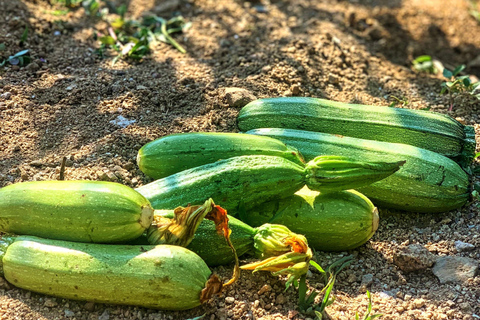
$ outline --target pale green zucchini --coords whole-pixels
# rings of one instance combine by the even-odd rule
[[[303,164],[302,159],[294,148],[288,147],[280,141],[271,138],[235,133],[196,132],[194,133],[183,133],[168,135],[146,144],[139,151],[137,157],[137,163],[141,171],[147,175],[155,179],[159,179],[184,170],[236,156],[249,155],[272,155],[282,157],[298,164]]]
[[[282,97],[255,100],[243,107],[238,116],[238,127],[243,131],[261,128],[279,128],[296,129],[349,136],[359,138],[389,142],[407,144],[433,151],[454,159],[463,165],[467,165],[471,163],[475,154],[475,136],[472,128],[468,128],[449,116],[443,114],[425,111],[397,108],[350,104],[315,98],[301,97]]]
[[[111,243],[125,241],[139,237],[152,222],[153,216],[153,210],[148,200],[131,188],[118,183],[94,181],[36,181],[13,184],[0,189],[0,231],[18,234],[33,235],[53,239],[87,242]]]
[[[294,232],[304,235],[307,239],[310,247],[323,251],[345,251],[359,247],[370,239],[378,228],[379,218],[377,210],[370,200],[362,194],[354,190],[343,191],[325,194],[303,188],[290,197],[275,201],[266,202],[239,216],[243,221],[253,226],[257,226],[266,223],[279,224],[284,225]]]
[[[141,194],[147,198],[155,209],[174,209],[179,206],[185,206],[189,203],[201,203],[210,198],[234,216],[241,203],[247,209],[266,201],[283,198],[291,195],[300,189],[306,184],[312,189],[326,192],[352,188],[362,185],[366,185],[384,178],[396,171],[402,163],[397,162],[387,163],[368,163],[328,157],[318,157],[311,161],[304,167],[283,158],[275,156],[253,155],[234,157],[180,172],[162,179],[158,180],[136,189]],[[339,171],[332,168],[331,163],[337,163]]]
[[[64,298],[105,303],[130,305],[169,310],[183,310],[193,308],[201,304],[201,295],[211,274],[209,268],[198,255],[182,247],[169,245],[147,246],[135,246],[80,243],[56,240],[50,240],[29,236],[14,237],[4,236],[0,241],[0,272],[6,280],[18,287],[36,292]]]
[[[326,154],[344,155],[358,160],[369,161],[391,161],[395,159],[403,159],[407,161],[397,172],[383,180],[357,189],[369,198],[376,206],[419,212],[444,212],[461,207],[468,201],[470,194],[469,190],[470,186],[468,175],[463,171],[459,165],[450,159],[431,151],[404,144],[398,144],[333,135],[315,132],[287,129],[267,128],[248,131],[250,134],[270,136],[280,140],[288,145],[292,145],[300,151],[307,161],[319,155]]]

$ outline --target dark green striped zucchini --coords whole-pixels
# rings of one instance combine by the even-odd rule
[[[342,135],[365,139],[407,144],[433,151],[454,159],[463,165],[471,163],[475,154],[475,136],[473,128],[468,128],[447,115],[425,111],[397,108],[350,104],[315,98],[293,97],[282,97],[255,100],[242,108],[238,116],[238,127],[243,131],[261,128],[282,128],[303,130]]]
[[[224,237],[218,235],[213,221],[207,220],[203,220],[200,224],[191,243],[186,248],[196,253],[211,267],[221,265],[232,263],[235,261],[233,253],[230,247],[228,246]],[[228,223],[229,227],[232,231],[230,239],[239,257],[245,254],[249,253],[253,255],[255,253],[254,246],[254,242],[253,238],[256,232],[254,228],[231,216],[228,216],[229,220]],[[173,218],[174,215],[172,210],[155,210],[155,214],[169,218]],[[148,244],[147,237],[142,237],[142,244]]]
[[[180,172],[135,189],[148,199],[155,209],[174,209],[179,206],[185,206],[189,203],[202,203],[209,198],[215,199],[215,203],[234,215],[242,203],[246,210],[266,201],[283,198],[291,195],[307,184],[311,189],[320,190],[324,192],[342,190],[369,184],[384,178],[396,171],[402,163],[398,162],[386,163],[368,163],[361,161],[352,161],[335,157],[318,157],[311,161],[304,167],[283,158],[275,156],[253,155],[234,157]],[[331,166],[332,162],[336,164],[338,170]]]
[[[91,244],[54,240],[49,240],[30,236],[4,237],[0,241],[0,272],[6,280],[18,287],[36,292],[64,298],[114,304],[133,305],[159,309],[182,310],[193,308],[200,305],[206,297],[200,297],[212,273],[203,260],[196,254],[182,247],[169,245],[147,246],[131,246],[121,245]]]
[[[147,175],[155,179],[159,179],[184,170],[236,156],[249,155],[272,155],[282,157],[298,164],[302,164],[303,162],[297,151],[293,148],[287,146],[281,142],[272,138],[248,135],[237,133],[211,133],[202,132],[198,133],[182,133],[169,135],[158,139],[146,144],[139,150],[137,158],[137,163],[141,171]]]
[[[370,200],[362,194],[353,190],[324,194],[304,188],[292,196],[284,199],[264,203],[240,216],[242,220],[251,225],[256,226],[266,223],[286,225],[293,232],[305,235],[310,247],[323,251],[343,251],[356,248],[368,241],[378,228],[379,219],[377,210]]]
[[[87,242],[97,242],[108,243],[125,241],[139,237],[152,222],[153,216],[153,210],[148,200],[131,188],[118,183],[94,181],[37,181],[13,184],[0,189],[0,231],[19,234],[32,235],[53,239]]]
[[[365,161],[389,161],[400,158],[407,161],[400,170],[385,179],[364,187],[357,189],[373,201],[377,206],[419,212],[443,212],[458,208],[464,205],[469,198],[469,178],[459,165],[450,159],[431,151],[404,144],[398,144],[333,135],[314,132],[286,129],[269,128],[248,131],[252,134],[273,137],[297,148],[303,155],[307,161],[319,155],[326,154],[344,155]]]

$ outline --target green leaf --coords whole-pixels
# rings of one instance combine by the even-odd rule
[[[0,51],[4,51],[6,48],[6,47],[5,43],[0,43]]]
[[[99,38],[99,40],[102,44],[109,45],[113,45],[117,42],[115,40],[112,36],[106,35],[108,36],[103,36]]]
[[[21,37],[20,42],[22,44],[27,40],[28,36],[28,27],[27,25]]]
[[[443,71],[443,76],[450,79],[452,76],[453,78],[453,75],[451,71],[445,68]]]
[[[318,320],[322,320],[323,318],[323,316],[321,312],[317,311],[315,311],[315,315]]]
[[[453,74],[453,76],[455,76],[465,69],[466,67],[465,65],[461,65],[459,66],[458,66],[454,69]]]
[[[418,57],[412,62],[415,63],[422,63],[428,61],[432,61],[432,60],[431,56],[427,55],[423,55]]]
[[[463,79],[463,84],[466,86],[464,87],[469,87],[471,83],[471,81],[467,75],[467,78]]]
[[[13,56],[11,57],[19,57],[24,55],[29,52],[28,48],[27,50],[23,50],[17,53]]]
[[[325,272],[321,266],[319,264],[312,260],[310,260],[310,265],[311,265],[317,269],[320,273],[325,274]]]

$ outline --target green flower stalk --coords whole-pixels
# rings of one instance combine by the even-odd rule
[[[368,162],[358,161],[342,156],[319,156],[307,163],[306,168],[306,183],[308,188],[325,193],[358,188],[369,185],[375,182],[383,179],[398,171],[405,161],[391,162]]]

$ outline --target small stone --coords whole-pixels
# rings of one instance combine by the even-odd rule
[[[134,164],[130,162],[127,162],[124,166],[123,164],[123,168],[126,170],[130,170],[134,168]]]
[[[137,85],[136,89],[139,90],[146,90],[149,89],[145,86],[141,85]]]
[[[282,294],[278,294],[280,295],[277,295],[275,302],[278,305],[282,305],[286,303],[286,299],[284,295]]]
[[[238,88],[232,87],[230,88],[225,88],[225,97],[227,104],[231,107],[242,107],[249,103],[250,102],[257,99],[252,93],[245,89],[241,88]]]
[[[33,62],[29,64],[24,68],[28,71],[31,72],[35,72],[39,70],[40,68],[40,66],[35,62]]]
[[[118,177],[112,172],[111,173],[110,171],[106,173],[108,178],[108,181],[112,181],[113,182],[118,181]]]
[[[25,171],[21,171],[21,179],[25,181],[29,179],[29,174]]]
[[[359,290],[360,292],[364,293],[366,292],[368,287],[373,283],[373,274],[366,274],[362,276],[362,278]]]
[[[66,159],[65,164],[66,167],[72,167],[74,163],[73,162],[72,160],[68,159]]]
[[[272,70],[272,67],[268,65],[266,66],[265,66],[261,69],[263,73],[267,73]]]
[[[99,180],[104,181],[108,181],[108,177],[107,173],[106,173],[102,171],[97,171],[97,176]]]
[[[165,1],[161,1],[159,5],[156,6],[153,10],[154,13],[158,14],[162,14],[169,11],[173,11],[177,9],[181,4],[180,0],[167,0]]]
[[[68,309],[65,309],[64,311],[65,317],[74,317],[75,315],[76,314],[72,311]]]
[[[55,300],[48,298],[44,300],[44,306],[47,307],[52,308],[57,306],[58,304]]]
[[[398,266],[401,270],[405,272],[409,272],[426,269],[432,266],[435,262],[436,257],[426,249],[423,245],[417,244],[412,244],[394,253],[393,260],[394,264]]]
[[[229,304],[233,304],[235,302],[235,298],[233,297],[226,297],[225,300],[226,303]]]
[[[347,282],[349,283],[353,283],[357,281],[357,278],[355,274],[352,273],[348,275]]]
[[[449,256],[444,256],[439,258],[438,258],[432,270],[435,275],[437,276],[441,283],[464,283],[467,279],[475,277],[479,270],[478,261],[470,258],[465,257]]]
[[[2,94],[0,94],[0,98],[2,98],[6,100],[10,99],[12,95],[12,93],[10,92],[6,92]]]
[[[287,96],[288,97],[293,95],[291,90],[286,90],[283,94],[283,96]]]
[[[455,247],[458,252],[464,252],[471,251],[475,249],[475,246],[469,243],[463,242],[458,240],[454,242]]]
[[[35,161],[31,161],[29,164],[30,166],[35,167],[41,167],[45,164],[39,160],[33,160]]]
[[[420,308],[424,306],[425,304],[425,300],[423,299],[416,299],[413,301],[413,305],[414,304],[416,308]]]
[[[266,284],[258,291],[258,295],[261,295],[272,290],[271,286],[267,284]]]
[[[339,77],[337,75],[330,73],[328,75],[328,82],[332,84],[338,84],[339,82]]]
[[[110,317],[108,309],[105,309],[103,313],[98,317],[98,320],[109,320],[110,318]]]
[[[93,302],[87,302],[84,306],[85,310],[90,311],[88,312],[93,312],[95,309],[95,303]]]
[[[290,87],[290,91],[291,91],[293,96],[298,96],[302,91],[299,85],[297,84],[295,84]]]

